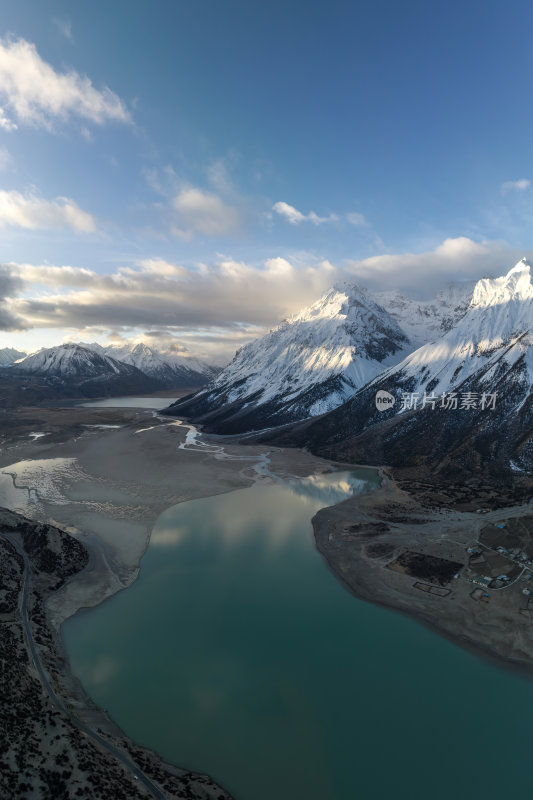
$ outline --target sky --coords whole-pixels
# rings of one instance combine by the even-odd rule
[[[269,0],[268,4],[243,0],[119,0],[84,3],[74,0],[3,0],[0,23],[0,345],[30,351],[64,341],[143,341],[223,364],[243,344],[314,300],[338,280],[354,280],[376,290],[393,288],[426,298],[448,281],[502,274],[523,256],[533,259],[533,119],[530,32],[533,27],[533,4],[519,0],[350,0]]]

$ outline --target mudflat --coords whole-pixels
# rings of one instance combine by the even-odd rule
[[[94,605],[132,582],[138,574],[140,560],[148,545],[153,524],[163,510],[179,502],[232,491],[269,478],[253,467],[268,457],[271,470],[281,476],[302,476],[331,469],[330,463],[301,451],[256,445],[227,444],[221,437],[207,437],[207,444],[182,450],[189,428],[172,418],[160,418],[149,410],[94,408],[43,409],[29,408],[19,410],[13,415],[0,452],[0,471],[10,476],[18,495],[12,502],[13,509],[33,519],[50,523],[80,538],[90,554],[88,566],[50,599],[48,609],[52,624],[57,626],[80,608]]]

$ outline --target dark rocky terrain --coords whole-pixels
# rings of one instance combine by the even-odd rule
[[[134,367],[130,367],[128,374],[98,376],[90,378],[84,377],[73,380],[68,380],[56,376],[34,375],[22,372],[13,367],[0,368],[0,408],[15,408],[22,405],[27,406],[45,402],[73,398],[89,398],[147,394],[158,391],[165,387],[158,380],[148,377]]]

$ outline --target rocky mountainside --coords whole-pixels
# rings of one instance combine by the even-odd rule
[[[366,290],[356,285],[342,284],[331,289],[314,304],[286,320],[273,331],[239,350],[232,361],[206,389],[172,407],[170,413],[189,416],[215,427],[218,433],[232,433],[265,427],[320,414],[335,408],[383,370],[384,366],[394,363],[409,347],[408,339],[391,315],[375,302]]]

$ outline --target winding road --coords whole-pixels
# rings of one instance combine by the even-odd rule
[[[14,537],[4,532],[0,532],[1,536],[9,542],[23,559],[24,565],[23,579],[19,602],[19,611],[23,627],[27,648],[44,689],[54,706],[82,733],[120,762],[131,774],[133,779],[144,786],[151,795],[158,800],[167,800],[167,796],[140,770],[136,764],[125,755],[122,751],[95,732],[70,711],[56,693],[50,684],[48,676],[43,666],[35,644],[32,631],[27,612],[27,605],[31,567],[27,554]]]

